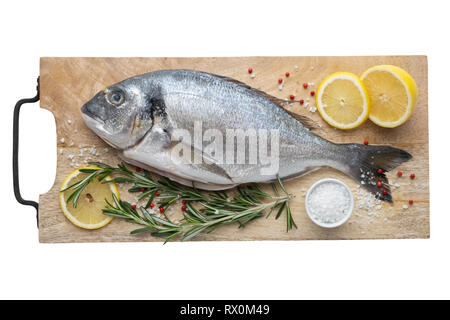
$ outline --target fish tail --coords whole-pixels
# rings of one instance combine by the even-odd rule
[[[393,169],[412,158],[411,154],[403,150],[389,146],[371,146],[356,144],[343,145],[349,149],[351,157],[345,161],[348,174],[361,183],[361,185],[378,198],[384,201],[393,202],[390,189],[389,183],[385,173]],[[380,187],[377,182],[382,182]]]

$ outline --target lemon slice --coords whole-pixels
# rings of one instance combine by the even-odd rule
[[[356,128],[366,121],[369,116],[370,110],[370,102],[368,94],[361,80],[354,74],[346,72],[340,72],[332,74],[328,77],[320,84],[316,97],[316,103],[319,113],[325,121],[333,127],[346,130]]]
[[[105,198],[111,203],[113,202],[112,193],[119,197],[117,186],[113,183],[103,184],[96,179],[88,184],[82,192],[77,202],[77,207],[73,209],[73,202],[66,203],[66,199],[75,191],[71,189],[60,192],[60,205],[65,216],[76,226],[86,229],[98,229],[108,224],[114,217],[103,215],[102,210],[105,205]],[[77,182],[87,177],[90,174],[81,172],[80,169],[99,169],[94,167],[85,167],[73,171],[64,181],[60,190],[63,190]],[[111,179],[109,176],[104,179],[110,181]]]
[[[408,120],[412,113],[417,100],[417,86],[413,78],[404,70],[398,67],[390,65],[381,65],[370,68],[364,72],[361,78],[370,96],[372,106],[369,118],[376,124],[383,127],[391,128],[399,126]]]

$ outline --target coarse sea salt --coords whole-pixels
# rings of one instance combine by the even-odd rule
[[[374,209],[379,210],[381,210],[382,206],[381,205],[381,200],[376,198],[375,196],[368,192],[364,189],[358,186],[356,192],[355,191],[356,204],[357,202],[356,207],[363,210],[370,211]]]
[[[313,220],[325,225],[332,225],[341,222],[348,216],[349,212],[352,208],[352,196],[345,186],[338,182],[337,181],[329,180],[320,183],[312,188],[307,198],[307,204],[308,212],[313,219]]]

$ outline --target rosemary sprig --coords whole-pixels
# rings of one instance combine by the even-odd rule
[[[134,184],[132,188],[127,191],[132,192],[136,192],[141,191],[143,187],[146,191],[137,197],[140,200],[151,196],[158,192],[162,195],[159,199],[178,197],[188,201],[197,201],[204,200],[204,196],[196,189],[183,186],[175,183],[164,177],[157,181],[153,179],[148,171],[143,170],[143,174],[129,170],[123,162],[116,167],[97,162],[89,162],[89,164],[99,168],[80,169],[80,172],[89,174],[86,178],[65,188],[62,192],[71,189],[75,191],[68,197],[67,202],[73,201],[73,207],[75,208],[80,195],[86,186],[96,178],[104,183],[108,183],[112,182],[119,183],[130,182]],[[105,178],[112,174],[118,175],[110,180],[105,180]]]
[[[282,202],[287,202],[291,196],[278,197],[269,202],[262,202],[254,196],[253,190],[249,192],[245,189],[241,189],[246,195],[238,195],[230,201],[225,200],[226,204],[222,201],[208,203],[200,202],[201,209],[196,209],[189,202],[186,206],[183,223],[179,224],[174,223],[166,215],[166,219],[162,219],[152,214],[145,207],[140,207],[140,213],[127,202],[119,200],[113,193],[114,205],[108,202],[102,213],[106,215],[122,218],[144,226],[132,231],[131,234],[136,234],[144,232],[151,232],[152,236],[164,237],[166,242],[179,235],[182,241],[190,240],[199,234],[205,232],[209,233],[222,226],[234,223],[239,223],[239,228],[244,227],[247,223],[264,215],[264,211],[268,208],[272,208]],[[242,209],[235,209],[239,202]],[[233,210],[226,209],[233,206]]]
[[[118,183],[129,182],[134,184],[128,192],[140,192],[137,200],[148,199],[146,206],[140,208],[140,213],[127,202],[118,200],[113,193],[114,205],[107,201],[103,214],[122,218],[145,226],[132,232],[133,234],[147,231],[151,231],[153,236],[163,236],[167,241],[178,235],[182,235],[182,240],[188,240],[203,232],[211,232],[220,226],[237,222],[241,228],[251,221],[262,216],[268,210],[267,218],[273,211],[277,210],[276,220],[280,217],[282,213],[286,211],[287,231],[296,226],[288,203],[292,196],[288,192],[279,178],[276,184],[272,184],[274,196],[263,191],[256,185],[249,185],[237,187],[234,195],[231,199],[225,191],[208,192],[201,192],[193,187],[184,186],[162,177],[158,180],[153,179],[149,172],[143,169],[142,173],[131,171],[123,162],[116,167],[97,162],[88,163],[98,168],[80,169],[80,171],[89,175],[85,178],[61,191],[72,189],[73,193],[68,197],[67,202],[72,201],[75,208],[80,195],[86,186],[95,179],[107,183],[114,182]],[[165,215],[165,210],[180,200],[186,200],[186,210],[183,214],[184,218],[182,224],[175,224]],[[146,208],[154,201],[158,191],[158,206],[163,209],[165,220],[152,215]],[[192,203],[198,203],[201,209],[195,209]],[[109,180],[104,179],[112,174],[116,177]],[[283,195],[278,191],[277,184],[282,189]]]

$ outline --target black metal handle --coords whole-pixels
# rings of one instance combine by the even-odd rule
[[[34,103],[40,100],[40,95],[39,76],[37,82],[37,92],[36,96],[32,98],[22,99],[17,102],[14,109],[13,130],[13,178],[14,192],[16,199],[20,204],[32,206],[36,209],[36,217],[39,228],[39,218],[38,214],[39,210],[39,206],[37,202],[23,199],[20,192],[19,181],[18,155],[19,141],[19,115],[20,109],[23,104],[30,103]]]

